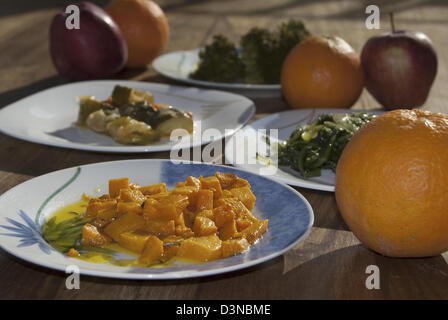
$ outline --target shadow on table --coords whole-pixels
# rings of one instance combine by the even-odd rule
[[[448,297],[448,289],[445,284],[448,274],[448,266],[441,256],[426,258],[389,258],[378,254],[368,249],[363,244],[359,244],[330,252],[304,263],[285,274],[278,283],[279,291],[282,286],[291,285],[295,296],[290,298],[319,299],[371,299],[375,298],[386,299],[443,299]],[[366,272],[366,268],[371,265],[379,266],[380,289],[367,289],[366,282],[370,274]]]

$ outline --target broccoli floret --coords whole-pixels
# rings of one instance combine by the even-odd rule
[[[238,53],[235,45],[228,40],[224,35],[215,35],[212,42],[204,47],[205,48],[200,51],[198,68],[190,74],[190,77],[197,80],[201,80],[219,82],[241,82],[244,76],[244,66]]]
[[[278,29],[274,32],[261,28],[252,28],[246,35],[242,37],[240,43],[242,50],[242,59],[245,65],[245,76],[244,78],[246,83],[270,84],[279,83],[282,65],[286,57],[293,47],[309,36],[310,34],[301,21],[290,20],[281,24]]]
[[[246,83],[259,84],[266,83],[266,72],[270,67],[274,42],[274,38],[272,34],[269,30],[262,28],[256,28],[252,28],[252,29],[240,39],[241,53],[241,58],[245,66],[245,71],[244,82]]]

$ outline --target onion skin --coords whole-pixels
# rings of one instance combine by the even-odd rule
[[[65,13],[65,9],[59,13],[54,17],[50,27],[50,51],[53,62],[57,70],[62,76],[71,80],[86,80],[91,79],[106,78],[120,71],[124,66],[127,60],[127,46],[119,28],[109,15],[101,8],[93,4],[86,2],[75,4],[79,7],[80,29],[68,29],[66,26],[66,20],[72,13]]]

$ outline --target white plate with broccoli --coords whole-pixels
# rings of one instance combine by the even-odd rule
[[[179,51],[162,55],[153,62],[154,70],[167,77],[192,84],[231,90],[244,90],[249,94],[281,94],[280,76],[283,62],[290,50],[311,34],[300,20],[289,20],[272,29],[257,27],[251,29],[241,37],[237,43],[230,41],[225,35],[217,34],[203,48],[187,51]]]
[[[258,174],[267,175],[276,180],[290,185],[312,189],[334,192],[335,175],[334,171],[340,155],[352,136],[359,128],[381,112],[372,110],[328,109],[302,109],[276,113],[260,119],[246,126],[228,141],[225,151],[226,162]]]
[[[267,91],[272,94],[281,95],[281,84],[259,84],[231,83],[211,81],[197,80],[190,77],[190,74],[197,69],[199,61],[199,53],[201,49],[195,49],[191,50],[171,52],[160,56],[153,61],[152,66],[157,72],[168,78],[190,84],[227,90]]]

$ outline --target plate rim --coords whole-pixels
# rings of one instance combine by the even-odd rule
[[[187,77],[177,77],[170,74],[166,72],[158,66],[161,61],[171,55],[182,54],[197,54],[202,48],[197,48],[195,49],[174,51],[165,53],[159,56],[152,61],[152,66],[156,72],[170,79],[190,84],[223,89],[257,91],[261,90],[272,91],[281,91],[281,84],[264,84],[224,83],[208,81],[192,79]]]
[[[245,125],[241,130],[243,132],[248,129],[253,127],[252,125],[263,120],[268,120],[279,115],[287,113],[291,113],[303,111],[313,112],[313,110],[321,111],[326,113],[330,112],[334,113],[361,112],[372,112],[377,114],[381,114],[387,111],[382,110],[374,109],[371,110],[361,109],[332,109],[307,108],[303,109],[291,109],[273,113],[266,116],[258,119],[252,122]],[[299,180],[293,180],[282,178],[276,177],[274,174],[271,178],[279,182],[289,185],[308,189],[329,192],[335,192],[335,186],[326,184],[319,182],[308,180],[305,178],[296,178]],[[230,152],[228,148],[225,148],[225,159],[226,163],[230,163],[234,166],[244,170],[248,170],[243,165],[239,164],[235,164],[230,161],[228,153]],[[227,145],[230,141],[225,144]]]
[[[20,140],[42,145],[68,149],[79,150],[94,152],[117,153],[147,153],[154,152],[173,151],[185,148],[194,148],[223,139],[227,138],[243,128],[254,115],[256,111],[255,103],[251,99],[239,94],[225,91],[194,87],[142,81],[103,79],[105,80],[92,80],[73,82],[55,86],[39,91],[15,101],[5,106],[0,109],[0,116],[5,109],[14,108],[16,104],[22,103],[27,100],[32,98],[37,95],[59,88],[80,84],[105,82],[112,83],[125,82],[131,84],[133,83],[154,85],[162,87],[170,87],[188,89],[192,88],[202,91],[217,91],[222,94],[222,93],[236,96],[240,99],[247,100],[250,104],[248,108],[248,114],[242,123],[238,123],[233,130],[227,130],[219,136],[211,139],[197,141],[187,145],[161,146],[148,145],[142,146],[123,145],[117,146],[97,146],[79,143],[75,143],[71,142],[67,143],[36,138],[28,135],[20,134],[6,130],[0,127],[0,133]]]
[[[127,273],[112,272],[97,270],[87,270],[79,268],[80,275],[127,280],[164,280],[187,279],[211,276],[249,268],[249,267],[260,264],[275,258],[283,254],[291,249],[304,240],[310,233],[314,224],[314,212],[312,206],[304,196],[298,191],[288,185],[275,180],[266,176],[260,176],[293,191],[301,200],[305,205],[309,217],[309,221],[307,226],[305,232],[290,244],[282,249],[265,256],[249,261],[245,263],[216,269],[176,275],[176,273],[182,273],[182,270],[168,272],[168,273],[153,274]],[[0,202],[8,194],[13,192],[20,186],[22,187],[34,180],[74,169],[95,166],[106,165],[110,163],[143,162],[154,162],[159,163],[172,161],[168,159],[127,159],[125,160],[118,160],[108,161],[79,165],[57,170],[41,175],[34,177],[16,185],[0,195]],[[66,272],[66,266],[56,266],[41,260],[27,257],[27,256],[18,255],[4,246],[0,241],[0,248],[14,257],[35,265],[57,271]],[[258,176],[255,173],[239,168],[232,166],[192,161],[187,163],[209,166],[208,165],[227,168]],[[68,257],[63,257],[67,259],[75,259]]]

